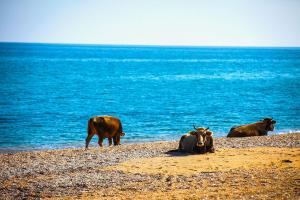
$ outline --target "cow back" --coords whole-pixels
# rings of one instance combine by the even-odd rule
[[[197,143],[197,137],[194,135],[187,134],[186,137],[185,137],[180,141],[181,143],[181,150],[186,151],[184,152],[189,152],[189,153],[193,152],[195,147]]]
[[[109,138],[113,137],[118,134],[122,133],[122,126],[120,120],[117,118],[109,116],[98,116],[93,118],[93,124],[96,130],[97,130],[97,134],[103,137],[109,137]]]
[[[265,131],[266,125],[262,122],[255,122],[257,123],[248,124],[235,127],[231,128],[230,133],[229,131],[228,137],[244,137],[255,136],[266,135],[266,129]]]

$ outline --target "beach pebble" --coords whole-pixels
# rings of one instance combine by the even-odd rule
[[[62,197],[66,195],[80,195],[85,191],[89,191],[98,188],[104,189],[113,187],[125,191],[156,191],[160,189],[170,190],[172,188],[176,188],[184,190],[191,189],[189,183],[198,182],[197,187],[202,187],[205,180],[212,184],[211,189],[220,187],[221,184],[227,184],[227,179],[221,178],[225,172],[206,172],[198,173],[190,177],[159,174],[144,174],[138,173],[129,174],[119,171],[117,167],[110,171],[103,170],[103,167],[110,166],[115,166],[119,163],[134,159],[170,156],[167,152],[178,148],[178,141],[172,142],[156,142],[140,144],[134,144],[122,145],[117,147],[91,148],[86,151],[79,149],[71,149],[23,152],[12,154],[0,154],[0,199],[25,199],[45,197]],[[215,138],[215,146],[216,150],[224,148],[240,148],[261,146],[280,147],[300,147],[300,134],[285,134],[259,137],[243,138]],[[244,180],[254,180],[258,178],[262,179],[266,174],[262,174],[261,177],[252,176],[257,172],[237,170],[227,172],[231,176],[241,175]],[[228,183],[234,190],[238,189],[239,179]],[[270,182],[261,182],[252,184],[262,187],[267,186]],[[102,196],[107,197],[115,196],[113,192],[108,191]],[[279,179],[275,173],[267,174],[273,180]],[[282,164],[287,165],[293,161],[282,158]],[[141,188],[137,187],[136,183],[147,183]],[[282,195],[287,198],[291,197],[287,194]],[[259,198],[255,194],[253,198]]]

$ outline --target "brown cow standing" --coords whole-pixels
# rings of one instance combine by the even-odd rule
[[[91,139],[96,133],[98,136],[98,143],[101,148],[102,146],[103,140],[104,138],[108,138],[110,147],[112,144],[112,140],[113,138],[114,145],[120,145],[120,137],[125,135],[125,134],[122,129],[122,125],[120,120],[118,118],[110,116],[97,116],[89,119],[88,124],[88,131],[87,129],[88,134],[86,138],[86,149],[87,149]]]
[[[260,136],[267,135],[268,130],[269,131],[273,131],[274,130],[274,126],[276,122],[276,121],[271,118],[266,118],[261,121],[251,124],[244,125],[238,126],[231,128],[230,132],[228,133],[227,137],[243,137],[256,136]]]

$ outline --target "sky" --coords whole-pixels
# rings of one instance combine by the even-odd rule
[[[197,46],[293,46],[300,47],[300,0],[0,0],[0,41],[5,42],[73,43],[94,44],[123,44],[146,45],[174,45]]]

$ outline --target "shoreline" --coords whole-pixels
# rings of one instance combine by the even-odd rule
[[[215,138],[216,153],[190,155],[178,152],[174,153],[169,152],[178,148],[178,142],[152,142],[140,144],[128,144],[112,147],[93,147],[86,151],[82,148],[25,152],[20,152],[12,154],[0,154],[0,199],[34,199],[38,198],[63,199],[131,199],[135,197],[139,199],[201,199],[205,198],[234,199],[258,199],[296,199],[300,197],[299,187],[300,183],[300,133],[243,138]]]
[[[84,148],[84,140],[83,140],[80,145],[80,142],[76,143],[78,145],[71,146],[63,145],[59,145],[51,144],[47,146],[52,146],[52,148],[46,147],[39,148],[37,147],[24,147],[24,148],[19,146],[11,147],[3,148],[5,147],[0,147],[0,155],[3,154],[14,154],[24,152],[33,152],[57,150],[75,149],[79,149]],[[145,141],[135,141],[129,142],[127,141],[122,143],[122,138],[121,140],[121,145],[131,145],[144,144],[160,142],[179,142],[176,140],[165,140]],[[300,131],[292,131],[288,132],[276,132],[272,134],[267,135],[268,137],[271,136],[283,135],[292,134],[300,134]],[[99,148],[98,144],[95,142],[91,142],[90,144],[90,148]],[[108,147],[108,143],[106,138],[104,141],[104,148]],[[223,138],[228,138],[225,136],[215,137],[214,135],[214,139]]]

